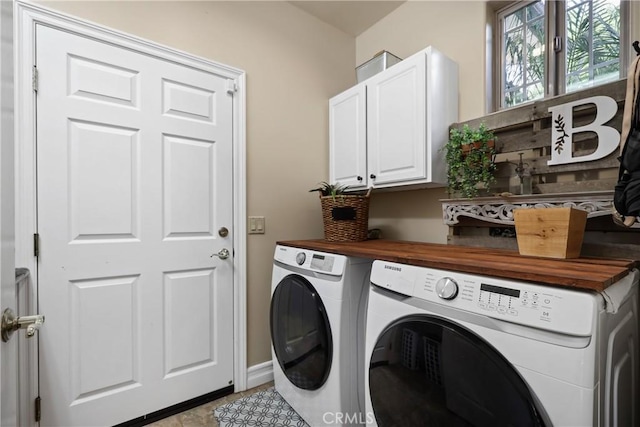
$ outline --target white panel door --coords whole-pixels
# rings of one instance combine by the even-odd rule
[[[348,185],[351,189],[366,188],[368,184],[367,173],[367,146],[366,123],[366,85],[361,84],[332,98],[329,103],[330,123],[330,183],[338,182],[343,185]]]
[[[215,256],[223,247],[232,252],[232,96],[226,92],[226,78],[37,24],[36,39],[39,86],[37,97],[37,170],[39,254],[38,263],[40,312],[46,316],[47,331],[40,336],[40,388],[43,426],[114,425],[227,386],[233,383],[233,261]],[[221,226],[230,230],[226,238],[218,235]]]
[[[423,54],[416,57],[406,59],[367,81],[367,126],[369,170],[374,188],[386,183],[426,178],[425,142],[426,130],[426,91],[425,60]]]
[[[1,112],[0,127],[0,264],[0,316],[7,307],[19,314],[16,294],[14,256],[14,196],[13,149],[14,143],[13,122],[14,116],[13,97],[12,2],[0,2],[0,108]],[[17,401],[18,393],[18,334],[25,332],[21,331],[14,334],[8,342],[0,342],[0,425],[9,427],[18,425],[19,421]]]

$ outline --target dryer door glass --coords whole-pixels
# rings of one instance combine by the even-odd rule
[[[534,397],[514,367],[489,344],[465,328],[440,318],[425,316],[417,316],[402,319],[389,326],[380,336],[371,355],[369,375],[370,395],[375,418],[380,426],[480,426],[484,427],[507,426],[544,426],[543,421]]]
[[[272,296],[270,315],[270,322],[273,347],[279,364],[286,376],[295,386],[307,390],[315,390],[321,387],[329,375],[332,359],[332,337],[329,321],[323,303],[314,287],[303,277],[296,275],[289,275],[278,284]]]

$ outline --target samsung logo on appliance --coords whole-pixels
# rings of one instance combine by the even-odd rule
[[[384,265],[384,269],[387,269],[399,272],[403,271],[402,270],[402,268],[400,267],[388,265]]]

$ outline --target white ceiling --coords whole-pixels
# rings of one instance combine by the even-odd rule
[[[403,0],[381,1],[358,0],[354,1],[334,1],[330,0],[320,1],[308,0],[310,1],[288,1],[293,5],[303,10],[321,20],[355,37],[359,35],[378,21],[401,5],[406,2]]]

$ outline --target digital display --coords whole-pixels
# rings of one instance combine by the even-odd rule
[[[481,284],[481,291],[485,291],[500,294],[518,298],[520,295],[520,291],[518,290],[500,287],[493,285],[485,284]]]
[[[314,254],[311,261],[311,268],[317,269],[323,271],[331,271],[333,267],[333,258],[322,255]]]
[[[311,266],[311,268],[321,269],[324,263],[324,259],[325,257],[321,255],[314,254],[312,257]]]

